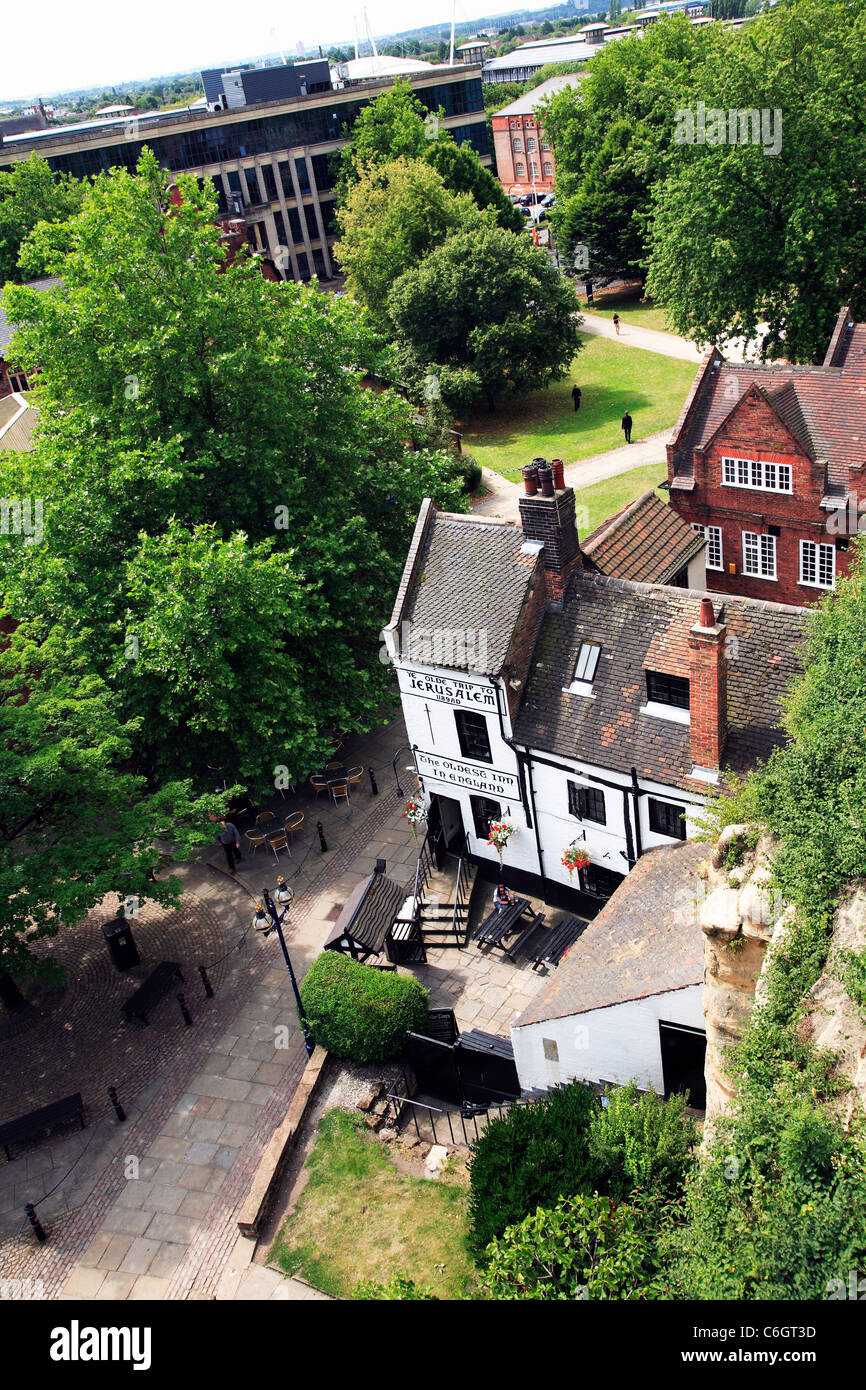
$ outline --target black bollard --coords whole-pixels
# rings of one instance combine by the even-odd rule
[[[32,1203],[25,1204],[25,1212],[36,1236],[38,1242],[43,1243],[47,1239],[46,1234],[36,1214],[35,1209]]]
[[[214,991],[208,977],[207,971],[205,966],[201,965],[198,967],[204,988],[206,997],[210,998],[214,997]]]
[[[323,826],[322,822],[318,820],[316,829],[317,828],[320,844],[321,852],[323,853],[327,852],[328,847],[325,838]]]
[[[378,789],[373,769],[371,766],[368,770],[371,784],[371,791],[374,796],[378,795]]]
[[[115,1112],[118,1121],[123,1122],[126,1118],[126,1113],[122,1105],[118,1099],[116,1088],[110,1085],[107,1089],[110,1100]]]
[[[185,998],[183,993],[178,993],[176,997],[179,1003],[181,1012],[185,1025],[190,1026],[193,1021],[185,1002]]]

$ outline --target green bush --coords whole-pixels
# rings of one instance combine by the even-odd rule
[[[491,1121],[480,1138],[473,1144],[470,1172],[470,1248],[478,1259],[492,1240],[540,1206],[552,1207],[560,1196],[569,1196],[593,1189],[595,1176],[588,1145],[590,1124],[599,1102],[590,1088],[574,1082],[526,1105],[514,1105],[502,1117]]]
[[[666,1101],[651,1091],[640,1095],[633,1081],[626,1086],[606,1091],[608,1104],[593,1116],[589,1137],[590,1155],[604,1190],[618,1201],[625,1200],[637,1188],[643,1193],[672,1198],[681,1195],[686,1177],[696,1160],[693,1151],[698,1139],[697,1127],[693,1119],[685,1114],[685,1098],[676,1094]]]
[[[480,490],[483,479],[482,466],[472,457],[468,455],[465,459],[464,484],[464,491],[470,495],[474,495]]]
[[[314,1041],[337,1056],[361,1063],[376,1063],[400,1053],[407,1030],[416,1030],[425,1022],[428,1008],[428,992],[414,977],[380,971],[334,951],[325,951],[314,962],[301,986],[301,996]]]

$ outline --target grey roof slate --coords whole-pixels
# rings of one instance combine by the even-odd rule
[[[583,1013],[702,983],[704,964],[703,939],[696,908],[698,893],[697,866],[707,855],[707,846],[694,841],[678,846],[664,846],[645,853],[569,951],[544,987],[513,1025],[519,1027]]]
[[[674,786],[694,788],[689,726],[638,712],[646,699],[645,668],[681,675],[688,673],[688,632],[698,622],[701,593],[677,588],[636,583],[578,570],[571,578],[561,614],[549,610],[543,619],[523,700],[514,729],[518,744],[626,773],[634,766],[640,776]],[[712,597],[718,621],[727,623],[728,657],[728,738],[722,761],[733,771],[743,772],[785,740],[780,726],[782,697],[800,666],[799,646],[803,636],[804,609],[715,593]],[[594,700],[567,691],[582,641],[600,643],[602,650],[593,685]]]

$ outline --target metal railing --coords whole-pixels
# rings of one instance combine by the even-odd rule
[[[496,1118],[515,1104],[526,1103],[518,1099],[482,1105],[465,1105],[461,1108],[449,1109],[414,1100],[408,1094],[408,1082],[404,1074],[386,1096],[392,1107],[394,1124],[399,1127],[407,1113],[418,1138],[423,1142],[430,1142],[430,1136],[422,1132],[422,1126],[428,1124],[433,1143],[453,1146],[470,1147],[483,1133],[490,1118]]]

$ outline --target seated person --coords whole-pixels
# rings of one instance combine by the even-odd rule
[[[494,906],[500,911],[516,901],[515,896],[501,881],[497,886],[494,896]]]

